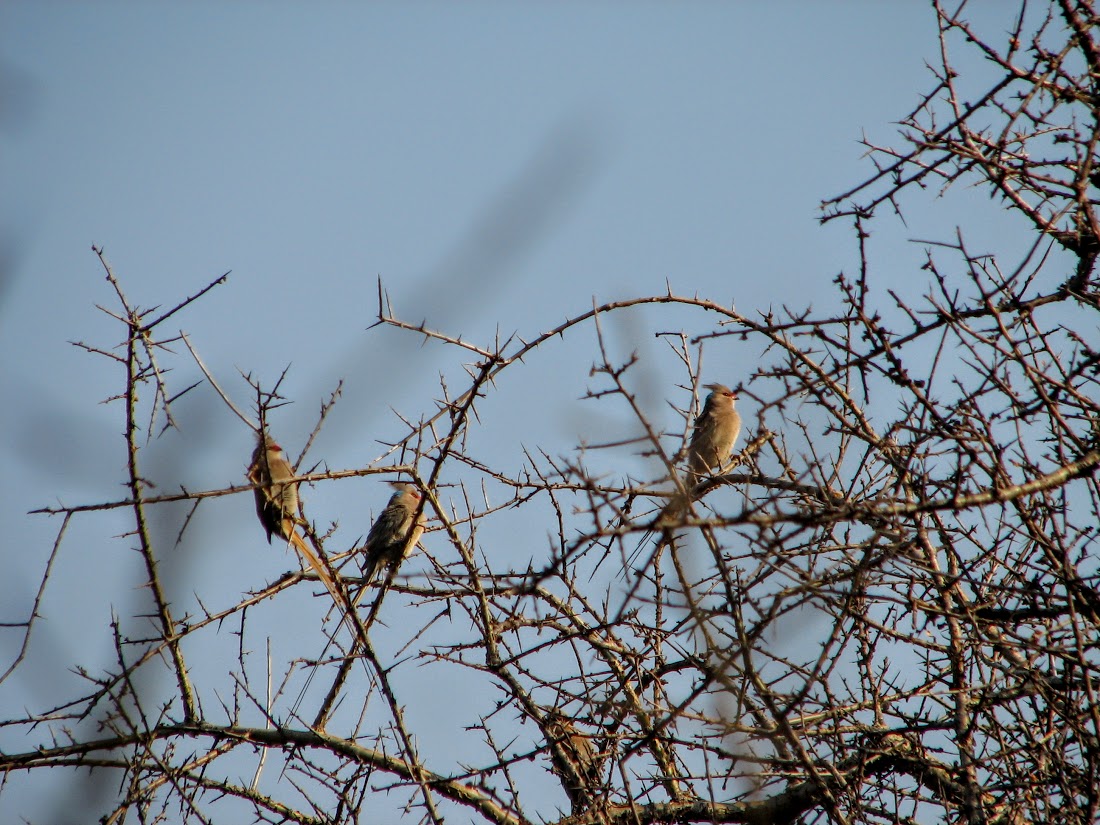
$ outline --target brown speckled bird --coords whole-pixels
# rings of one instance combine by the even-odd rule
[[[741,417],[735,409],[736,394],[726,386],[719,384],[708,384],[705,388],[711,390],[696,421],[688,452],[690,480],[695,483],[711,470],[719,470],[728,462],[741,427]]]
[[[296,475],[279,445],[267,435],[261,434],[247,472],[247,478],[254,486],[257,515],[266,532],[269,543],[274,535],[289,542],[315,572],[339,605],[341,601],[330,575],[314,551],[296,531],[295,524],[299,510],[298,483],[287,481]]]
[[[555,709],[544,708],[545,732],[551,746],[550,753],[553,771],[560,779],[576,811],[582,808],[585,802],[599,785],[601,776],[601,758],[590,738],[581,734],[571,719]]]
[[[413,520],[423,495],[413,484],[403,484],[391,497],[388,503],[371,528],[364,547],[365,555],[362,568],[365,582],[369,583],[386,567],[398,564],[412,553],[424,529],[426,515],[422,509],[414,527]]]

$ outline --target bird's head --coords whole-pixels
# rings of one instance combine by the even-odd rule
[[[729,387],[721,384],[713,383],[704,386],[711,391],[710,395],[716,400],[727,400],[732,403],[737,400],[737,395]]]
[[[257,439],[257,449],[264,449],[273,452],[281,452],[283,449],[267,431],[259,431],[256,433]]]
[[[405,482],[390,482],[390,486],[397,491],[391,499],[397,499],[403,497],[407,497],[418,503],[422,496],[421,492],[414,484]]]

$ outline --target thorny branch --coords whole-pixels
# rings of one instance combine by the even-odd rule
[[[0,725],[29,742],[0,756],[1,794],[24,772],[92,768],[112,778],[114,823],[131,816],[204,822],[247,811],[258,821],[343,822],[416,812],[423,821],[606,823],[832,821],[862,825],[931,820],[999,825],[1057,821],[1088,825],[1100,818],[1100,564],[1097,560],[1100,442],[1097,258],[1100,121],[1100,18],[1092,2],[1020,3],[1006,24],[988,36],[965,19],[966,6],[933,5],[940,33],[932,90],[902,119],[899,147],[866,143],[878,170],[825,205],[824,219],[853,218],[859,267],[837,278],[834,306],[749,312],[675,291],[598,304],[537,334],[498,335],[487,343],[397,316],[379,279],[377,325],[410,334],[445,362],[435,411],[425,398],[365,467],[328,455],[294,482],[332,485],[379,473],[412,477],[431,520],[423,555],[387,579],[367,615],[341,597],[346,618],[325,626],[294,599],[317,580],[296,571],[251,592],[179,610],[168,598],[149,514],[251,490],[221,483],[152,496],[139,463],[155,422],[178,423],[167,379],[174,356],[157,325],[210,299],[224,275],[162,314],[133,307],[98,249],[117,301],[123,346],[78,345],[123,367],[127,495],[35,511],[64,517],[28,618],[7,627],[23,635],[2,686],[35,654],[33,628],[82,519],[92,512],[129,510],[150,611],[118,617],[109,631],[116,662],[106,670],[74,668],[87,685],[58,707],[11,713]],[[879,269],[869,227],[883,203],[899,214],[933,181],[944,198],[977,183],[1035,236],[1016,262],[969,251],[964,233],[926,244],[919,298],[897,286],[895,264]],[[511,454],[482,421],[508,402],[510,376],[541,370],[536,353],[552,355],[554,373],[585,381],[581,410],[618,421],[621,433],[559,449],[535,421]],[[700,385],[716,379],[737,387],[745,427],[731,467],[687,489],[680,464]],[[358,514],[334,514],[327,533],[303,516],[299,525],[345,595],[368,584],[353,574]],[[617,357],[609,319],[658,313],[652,334],[671,345],[649,364],[633,352]],[[272,617],[293,617],[294,648],[263,668],[280,689],[254,691],[250,655],[286,628]],[[957,47],[975,50],[994,72],[977,91],[951,57]],[[248,376],[262,421],[284,399]],[[673,418],[647,404],[639,387],[657,378]],[[751,374],[702,375],[704,363],[755,363]],[[230,398],[181,331],[192,358],[227,404]],[[341,391],[320,404],[317,435]],[[280,770],[255,771],[259,751]]]

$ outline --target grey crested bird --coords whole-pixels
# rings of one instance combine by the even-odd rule
[[[710,391],[696,420],[687,449],[688,472],[684,489],[673,493],[655,520],[655,528],[659,530],[674,528],[683,521],[694,498],[694,488],[711,471],[719,472],[728,463],[741,428],[741,417],[735,408],[736,394],[726,385],[712,383],[703,387]],[[624,573],[630,569],[647,544],[653,532],[647,530],[638,546],[629,556]],[[650,556],[650,561],[657,554],[655,549]]]
[[[381,591],[369,615],[361,622],[354,618],[358,604],[368,590],[368,586],[384,568],[398,564],[412,553],[424,530],[426,516],[422,510],[414,525],[413,520],[422,498],[422,492],[413,484],[393,484],[397,489],[370,529],[365,543],[359,552],[363,580],[354,596],[349,598],[349,610],[346,619],[353,636],[353,652],[365,643],[366,634],[380,606],[385,590]],[[329,715],[338,692],[356,660],[364,661],[359,656],[351,655],[345,657],[328,696],[314,720],[313,728],[322,729]],[[293,707],[295,714],[317,670],[311,672]],[[335,634],[327,643],[318,660],[324,661],[335,639]]]
[[[426,517],[422,509],[414,527],[413,521],[423,495],[414,484],[404,484],[391,498],[370,529],[364,546],[365,556],[362,567],[365,584],[373,581],[382,569],[398,564],[412,553],[424,529]]]
[[[735,408],[736,394],[723,384],[708,384],[705,388],[711,391],[706,399],[702,410],[696,420],[688,451],[689,479],[695,484],[711,470],[720,470],[729,460],[741,428],[741,417]]]

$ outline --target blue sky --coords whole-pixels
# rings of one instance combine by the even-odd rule
[[[2,481],[9,570],[0,585],[4,622],[25,616],[59,522],[26,512],[55,502],[86,503],[120,498],[124,457],[119,409],[98,403],[121,389],[119,369],[68,344],[71,340],[107,347],[118,341],[119,325],[94,306],[118,309],[90,246],[101,245],[134,303],[169,306],[230,269],[230,280],[177,319],[217,376],[247,404],[238,367],[271,382],[292,363],[285,390],[297,403],[278,414],[278,436],[295,455],[312,427],[318,405],[343,377],[346,391],[313,455],[337,467],[364,466],[384,451],[378,442],[401,431],[391,408],[411,417],[433,411],[441,372],[458,388],[462,358],[405,334],[367,329],[376,313],[376,279],[382,277],[399,315],[487,345],[497,332],[531,337],[601,301],[673,290],[734,303],[743,313],[832,301],[830,280],[856,260],[849,226],[818,226],[817,204],[869,173],[860,138],[886,143],[931,79],[923,63],[937,59],[933,11],[919,3],[168,4],[6,2],[0,9],[0,264],[0,380],[5,391]],[[484,412],[492,438],[479,445],[486,459],[518,467],[525,443],[560,451],[615,431],[621,419],[579,402],[595,352],[591,337],[580,336],[507,378]],[[136,556],[116,539],[126,520],[111,514],[78,522],[44,607],[43,637],[65,664],[108,656],[103,630],[112,602],[124,614],[137,576]],[[263,544],[249,502],[240,497],[210,506],[195,520],[187,563],[177,559],[181,595],[236,592],[278,577],[289,561]],[[240,482],[251,447],[251,434],[204,390],[179,405],[183,427],[149,447],[151,472],[161,484],[213,488]],[[967,215],[966,197],[915,205],[907,223],[879,221],[873,243],[876,253],[896,263],[883,272],[904,289],[922,255],[910,240],[942,234]],[[617,347],[646,357],[654,411],[686,402],[654,331],[693,321],[641,311],[611,333]],[[350,536],[364,532],[389,492],[370,480],[334,490],[313,515],[341,519]],[[704,378],[734,384],[748,376],[754,354],[729,346],[709,352]],[[0,687],[0,707],[20,707],[58,664],[46,656]],[[994,216],[969,227],[982,242],[1014,244],[1016,228]],[[86,626],[62,625],[63,604],[78,596],[89,600]],[[41,812],[10,787],[0,799],[0,814]],[[178,388],[198,379],[196,369],[179,360]],[[0,635],[5,668],[16,635]],[[243,585],[227,569],[251,575]],[[179,527],[166,516],[165,537]]]

